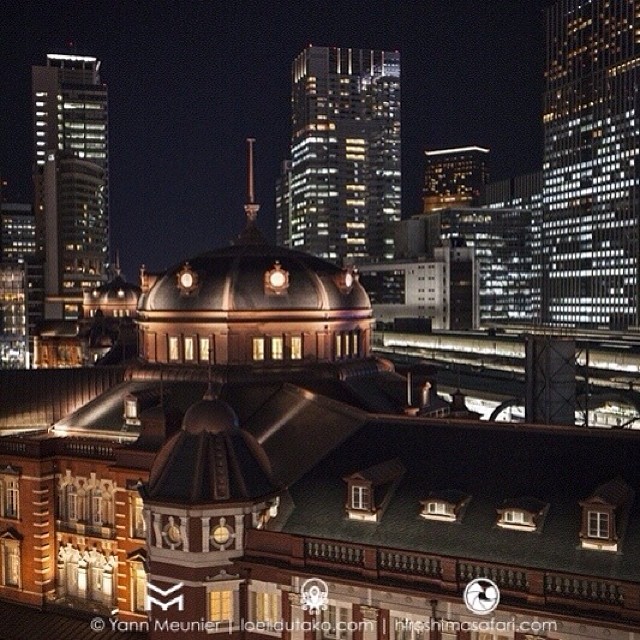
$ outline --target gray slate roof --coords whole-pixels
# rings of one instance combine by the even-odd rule
[[[296,506],[285,522],[277,524],[289,533],[505,564],[629,580],[640,581],[640,500],[632,504],[627,528],[618,553],[580,549],[578,536],[581,524],[580,501],[587,497],[600,485],[620,475],[633,487],[640,487],[640,439],[629,433],[579,431],[551,434],[542,429],[471,425],[427,421],[413,425],[372,422],[363,427],[289,490]],[[341,479],[357,470],[397,455],[408,469],[379,523],[351,521],[345,515],[346,483]],[[497,508],[513,496],[535,496],[550,506],[541,532],[514,531],[496,526]],[[471,499],[460,523],[430,521],[419,517],[421,502],[434,491],[457,490],[470,495]]]

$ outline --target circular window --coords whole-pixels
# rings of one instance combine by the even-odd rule
[[[167,537],[170,542],[175,544],[180,542],[181,538],[181,535],[179,527],[172,523],[167,529]]]
[[[271,286],[277,289],[284,287],[286,281],[286,277],[284,272],[280,270],[275,270],[270,273],[269,280]]]
[[[212,537],[215,543],[219,545],[223,545],[227,543],[231,537],[231,533],[228,527],[224,526],[217,526],[213,532]]]
[[[180,278],[180,282],[182,286],[186,289],[190,289],[194,283],[193,279],[193,275],[190,271],[186,271],[181,274]]]

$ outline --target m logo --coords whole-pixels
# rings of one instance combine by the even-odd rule
[[[160,607],[163,611],[167,611],[169,607],[177,604],[179,612],[184,610],[184,595],[180,594],[169,600],[168,597],[177,592],[185,585],[181,582],[165,590],[159,588],[150,583],[147,584],[147,590],[145,598],[145,610],[150,612],[152,603]],[[158,598],[150,594],[153,592],[160,595]]]

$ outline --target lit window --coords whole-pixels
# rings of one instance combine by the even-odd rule
[[[207,337],[200,337],[199,342],[199,357],[201,361],[208,362],[210,357],[210,339]]]
[[[73,485],[69,485],[67,489],[67,518],[69,521],[73,521],[77,520],[77,504],[78,506],[76,489]]]
[[[593,538],[608,539],[610,536],[609,514],[604,512],[588,511],[588,537]]]
[[[326,610],[322,610],[322,623],[323,637],[333,640],[345,640],[348,636],[348,616],[349,618],[347,607],[338,607],[333,605],[329,605]]]
[[[341,334],[336,334],[335,337],[335,355],[336,359],[338,359],[342,357],[342,338]]]
[[[521,511],[516,511],[513,510],[509,511],[505,511],[504,518],[507,523],[511,523],[524,524],[525,520],[524,513]]]
[[[275,360],[283,360],[283,337],[271,337],[271,358]]]
[[[169,339],[169,361],[179,361],[179,347],[178,338],[172,335]]]
[[[280,601],[279,594],[276,592],[271,593],[265,592],[256,592],[255,594],[254,620],[262,622],[273,623],[280,619]]]
[[[359,354],[359,343],[358,334],[357,332],[352,334],[352,352],[354,356],[360,355]]]
[[[138,495],[134,495],[132,501],[131,510],[132,532],[132,537],[137,538],[144,539],[146,535],[146,524],[144,516],[144,504],[142,498]]]
[[[184,357],[185,361],[194,361],[194,341],[193,337],[184,337]]]
[[[101,494],[98,493],[93,495],[91,499],[92,503],[92,515],[91,513],[92,524],[95,526],[102,526],[103,522],[103,502]]]
[[[351,494],[351,507],[354,509],[365,510],[370,508],[370,492],[368,487],[362,486],[353,486]]]
[[[4,482],[5,487],[4,506],[4,517],[9,518],[18,518],[19,512],[19,482],[17,478],[7,478]]]
[[[265,342],[264,338],[253,338],[252,344],[253,346],[253,360],[258,361],[264,360],[265,354]]]
[[[209,621],[216,622],[228,622],[233,620],[233,592],[229,590],[227,591],[212,591],[209,595]]]
[[[20,587],[20,548],[18,540],[6,540],[0,540],[0,558],[2,566],[2,586]]]
[[[302,336],[291,336],[291,359],[293,360],[302,359]]]
[[[124,408],[124,412],[125,422],[132,422],[137,421],[138,415],[138,400],[134,397],[129,397],[125,399]]]
[[[144,565],[140,562],[132,563],[132,574],[133,588],[132,590],[134,602],[133,610],[137,612],[146,612],[145,604],[147,585],[146,573],[144,569]]]
[[[448,512],[447,505],[443,502],[429,502],[428,505],[428,513],[431,514],[446,515]]]

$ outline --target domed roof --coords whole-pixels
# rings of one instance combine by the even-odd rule
[[[209,390],[203,399],[197,402],[188,409],[183,418],[181,430],[165,442],[155,459],[151,469],[148,483],[144,486],[143,493],[152,500],[175,502],[183,504],[205,504],[231,500],[238,501],[249,500],[272,493],[277,490],[271,479],[270,467],[267,456],[255,439],[239,428],[237,415],[228,404],[212,397]]]
[[[108,304],[137,303],[139,297],[141,293],[141,289],[137,286],[124,280],[121,275],[117,275],[114,279],[90,291],[90,297],[102,304]]]
[[[185,413],[183,420],[182,428],[186,431],[192,434],[199,434],[200,432],[219,433],[227,432],[231,433],[238,430],[238,420],[237,416],[233,410],[228,404],[221,400],[205,396],[205,398],[191,406]]]
[[[197,311],[316,310],[371,310],[371,305],[365,290],[351,273],[329,262],[301,252],[257,242],[247,242],[205,253],[189,259],[168,270],[140,300],[139,311]]]

